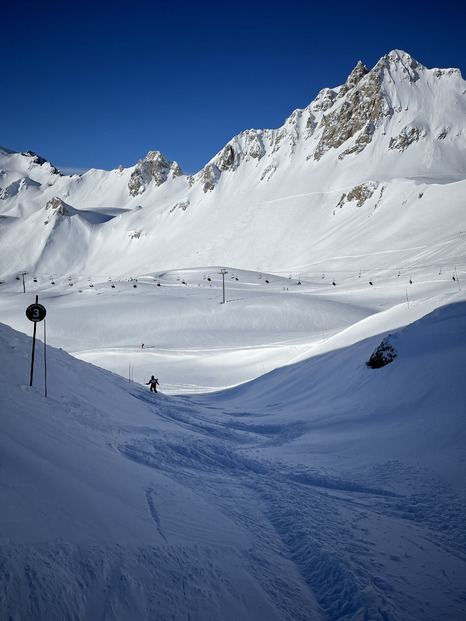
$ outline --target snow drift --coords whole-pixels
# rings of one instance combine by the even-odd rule
[[[464,391],[462,387],[466,333],[465,302],[444,307],[388,337],[399,355],[390,365],[374,371],[364,365],[380,336],[274,372],[242,387],[211,395],[184,398],[152,394],[102,370],[76,360],[63,352],[48,347],[49,397],[42,397],[40,355],[33,389],[27,385],[31,339],[6,327],[1,328],[0,355],[9,362],[0,378],[3,407],[1,422],[2,570],[0,608],[2,618],[67,619],[235,619],[240,615],[246,619],[460,619],[464,615],[465,535]]]

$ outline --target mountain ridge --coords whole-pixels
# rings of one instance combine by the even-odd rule
[[[152,151],[131,168],[120,167],[111,171],[91,170],[81,176],[63,176],[53,165],[30,151],[20,155],[4,149],[0,158],[0,212],[3,217],[2,235],[8,252],[0,253],[7,274],[23,269],[63,273],[75,269],[72,262],[53,252],[29,262],[27,248],[53,243],[53,233],[39,230],[35,215],[53,198],[75,209],[72,219],[85,211],[102,212],[88,231],[81,254],[78,237],[73,241],[82,271],[95,275],[104,270],[118,276],[151,271],[155,265],[168,269],[201,265],[233,265],[246,269],[282,271],[315,264],[320,258],[305,244],[308,237],[318,246],[337,224],[328,221],[350,207],[364,210],[366,222],[378,210],[400,209],[398,196],[410,182],[419,189],[417,196],[426,196],[439,184],[444,186],[441,199],[454,214],[457,191],[446,186],[466,180],[466,83],[457,69],[428,69],[398,49],[381,58],[370,72],[360,60],[341,87],[323,89],[306,108],[294,110],[280,129],[246,130],[231,139],[196,175],[185,175],[177,163],[168,160],[158,151]],[[351,234],[351,228],[362,226],[360,212],[343,226],[342,235]],[[294,239],[286,251],[275,255],[281,238]],[[417,201],[415,186],[408,191],[410,205]],[[260,243],[252,261],[250,249],[259,239],[266,238]],[[354,256],[356,248],[347,246],[346,253]]]

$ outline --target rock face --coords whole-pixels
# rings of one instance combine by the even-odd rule
[[[422,77],[439,79],[454,74],[457,70],[428,70],[403,51],[396,50],[384,56],[370,72],[363,63],[359,62],[341,87],[323,89],[312,103],[304,109],[296,109],[278,130],[247,130],[236,136],[196,175],[190,178],[191,187],[197,182],[202,185],[204,192],[211,192],[224,174],[233,172],[243,165],[253,166],[268,159],[268,165],[262,169],[258,181],[268,181],[277,169],[276,156],[292,157],[306,143],[306,161],[318,162],[326,155],[336,151],[335,155],[339,161],[362,152],[373,140],[377,132],[384,134],[389,123],[394,127],[403,122],[403,115],[408,109],[407,105],[403,106],[398,90],[408,88],[413,96]],[[387,140],[386,151],[395,150],[402,152],[415,142],[423,140],[427,135],[426,128],[412,121],[407,123]],[[449,136],[450,128],[446,125],[437,130],[436,139],[442,140]]]
[[[177,162],[171,162],[164,157],[159,151],[150,151],[145,158],[138,161],[128,183],[129,194],[134,197],[143,193],[153,181],[156,187],[162,185],[170,175],[173,178],[182,175],[182,171]]]
[[[397,356],[397,352],[390,343],[389,340],[390,337],[386,337],[381,343],[372,354],[369,360],[366,364],[369,368],[376,369],[381,368],[391,363]]]
[[[347,193],[343,193],[337,206],[341,208],[344,204],[349,202],[356,201],[357,207],[362,207],[366,201],[371,198],[378,186],[378,182],[368,182],[356,186]]]
[[[399,135],[395,138],[391,137],[389,145],[389,149],[394,149],[398,150],[402,152],[406,150],[411,144],[418,141],[422,138],[426,137],[427,133],[426,131],[417,127],[413,126],[406,126]],[[443,139],[447,134],[441,133],[437,139]]]
[[[374,129],[374,125],[381,115],[381,100],[380,83],[376,73],[368,72],[366,67],[360,61],[337,95],[333,97],[327,97],[326,113],[322,117],[320,125],[321,135],[313,155],[314,159],[318,161],[330,149],[337,149],[361,130],[363,130],[358,141],[340,155],[340,159],[351,153],[357,153],[363,150],[369,141]]]
[[[48,201],[46,205],[46,210],[50,209],[54,214],[64,216],[62,217],[67,217],[71,215],[70,208],[63,200],[57,197],[54,197]]]

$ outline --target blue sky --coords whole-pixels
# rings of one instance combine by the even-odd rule
[[[2,92],[0,96],[0,145],[16,151],[33,150],[63,170],[132,166],[150,150],[160,150],[168,159],[178,161],[185,173],[196,173],[235,135],[246,129],[279,128],[294,109],[306,107],[322,88],[341,85],[360,59],[370,70],[381,56],[396,48],[405,50],[427,67],[459,67],[466,78],[466,2],[447,0],[434,6],[425,2],[388,3],[366,2],[305,2],[294,0],[278,3],[235,0],[212,2],[123,2],[113,1],[69,3],[43,0],[18,0],[2,10]]]

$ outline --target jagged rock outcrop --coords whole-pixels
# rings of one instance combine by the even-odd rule
[[[267,150],[273,142],[275,133],[271,130],[246,130],[234,138],[196,175],[190,177],[189,182],[190,186],[198,182],[202,185],[204,193],[213,190],[220,178],[222,173],[230,171],[233,172],[238,169],[242,162],[247,162],[253,160],[258,162],[267,154]]]
[[[381,343],[371,355],[369,359],[366,363],[366,366],[373,369],[378,369],[383,367],[389,364],[397,357],[397,353],[393,346],[389,343],[389,335]]]
[[[304,137],[306,139],[312,135],[314,127],[313,117],[308,110],[296,109],[288,118],[283,126],[276,131],[274,140],[273,153],[277,153],[283,146],[288,146],[291,154],[293,152],[301,136],[299,129],[303,115],[307,115],[307,120]]]
[[[38,155],[34,152],[30,150],[26,151],[21,154],[25,156],[31,158],[30,166],[29,167],[30,169],[36,166],[44,166],[48,169],[50,173],[56,175],[63,176],[63,173],[54,166],[44,158]]]
[[[246,130],[232,139],[200,173],[189,178],[190,187],[200,182],[204,192],[211,192],[219,182],[223,173],[235,171],[245,163],[260,167],[259,181],[269,181],[283,161],[283,157],[292,158],[295,153],[306,151],[305,161],[318,162],[326,154],[336,151],[335,157],[341,161],[350,156],[355,156],[364,151],[378,133],[389,134],[385,148],[402,152],[413,143],[426,137],[425,128],[416,126],[411,120],[397,136],[390,132],[400,121],[392,122],[406,113],[408,109],[398,88],[406,82],[414,86],[428,70],[403,51],[394,50],[382,58],[370,72],[360,60],[342,86],[332,89],[326,88],[304,109],[296,109],[286,120],[282,127],[275,130]],[[440,141],[448,135],[450,129],[446,126],[435,135]],[[451,70],[431,70],[438,77],[457,72]]]
[[[52,218],[55,222],[59,218],[68,218],[76,214],[78,211],[66,203],[60,198],[55,196],[48,201],[45,206],[45,210],[50,210],[44,223],[45,225],[49,224],[49,223]]]
[[[68,217],[73,215],[74,210],[61,199],[57,197],[54,197],[48,201],[45,206],[46,210],[50,210],[56,215],[60,215],[64,217]]]
[[[182,171],[179,165],[176,161],[172,162],[168,160],[158,151],[150,151],[145,158],[138,161],[128,183],[129,192],[131,196],[136,196],[142,194],[153,181],[157,187],[161,185],[170,177],[174,178],[182,175]]]
[[[379,60],[375,67],[370,71],[359,61],[343,86],[336,90],[324,89],[310,107],[314,110],[323,112],[318,129],[320,134],[317,145],[312,156],[314,160],[319,161],[323,155],[332,149],[338,149],[351,138],[356,139],[339,156],[340,160],[349,155],[360,153],[372,140],[375,130],[380,127],[384,119],[402,111],[399,102],[391,101],[387,92],[382,92],[382,84],[405,80],[412,84],[418,81],[422,72],[427,70],[407,53],[395,50]],[[404,149],[421,135],[416,133],[416,127],[400,135],[399,141],[392,141],[390,148]]]
[[[345,203],[356,201],[357,207],[362,207],[366,201],[372,197],[374,193],[378,186],[378,183],[369,181],[359,185],[355,186],[352,190],[347,193],[343,193],[337,205],[338,208],[342,208]]]
[[[403,77],[401,78],[411,83],[415,83],[419,78],[421,73],[425,71],[425,67],[419,63],[408,54],[400,50],[394,50],[382,57],[375,66],[372,71],[381,79],[384,75],[394,81],[394,74],[397,73]]]
[[[319,161],[323,155],[331,149],[337,149],[360,131],[364,129],[357,144],[353,145],[340,155],[340,159],[352,153],[360,153],[370,141],[376,125],[382,115],[382,98],[379,78],[375,72],[365,72],[365,67],[359,64],[352,73],[336,98],[332,100],[332,105],[322,117],[319,129],[321,133],[318,143],[313,154],[313,158]]]
[[[422,138],[426,137],[427,133],[424,129],[421,129],[411,125],[404,128],[396,138],[390,138],[389,149],[396,149],[402,152],[406,150],[413,143],[418,141]],[[442,139],[442,133],[439,138]]]
[[[227,144],[224,148],[220,153],[219,158],[218,168],[222,171],[229,170],[235,170],[238,165],[238,159],[237,154],[233,148],[232,144]]]
[[[198,179],[202,186],[203,190],[205,193],[214,189],[216,183],[220,177],[221,172],[217,165],[213,163],[208,163],[204,168],[198,175]]]

